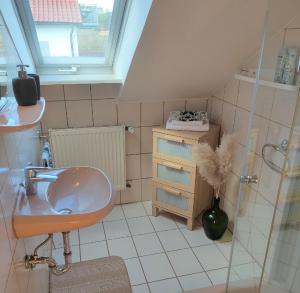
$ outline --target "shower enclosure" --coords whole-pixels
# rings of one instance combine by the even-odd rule
[[[230,265],[226,287],[228,293],[236,292],[267,293],[285,292],[300,293],[300,102],[298,86],[277,83],[273,82],[274,78],[278,51],[283,47],[300,49],[300,1],[286,0],[270,0],[268,10],[266,15],[260,53],[250,58],[243,68],[249,71],[238,79],[252,83],[252,99],[244,102],[249,111],[249,119],[243,133],[237,134],[245,137],[239,140],[244,153],[245,162],[241,174],[245,176],[241,180],[238,201],[238,206],[235,217],[235,225]],[[246,250],[250,256],[247,263],[241,261],[241,250]]]

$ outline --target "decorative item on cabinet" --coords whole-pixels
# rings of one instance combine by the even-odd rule
[[[213,189],[200,175],[197,171],[196,162],[194,158],[195,154],[195,146],[206,141],[213,149],[217,146],[219,135],[220,127],[216,125],[210,125],[209,131],[201,132],[168,130],[163,127],[153,128],[153,171],[152,212],[153,216],[158,216],[160,209],[177,215],[187,219],[187,228],[192,230],[195,218],[203,211],[209,207],[213,193]]]
[[[223,210],[219,208],[220,196],[220,189],[222,184],[224,184],[232,168],[232,155],[234,147],[234,135],[224,134],[222,138],[220,146],[215,151],[206,143],[200,143],[195,151],[195,160],[196,158],[199,174],[215,189],[215,194],[212,207],[204,212],[202,218],[202,222],[206,236],[210,239],[215,240],[220,239],[223,235],[227,228],[228,222],[228,216]]]

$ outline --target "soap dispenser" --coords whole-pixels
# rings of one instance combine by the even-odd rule
[[[18,72],[18,78],[14,78],[12,81],[13,89],[16,100],[19,106],[27,106],[34,105],[37,103],[38,97],[38,91],[35,79],[32,77],[28,76],[25,67],[29,67],[30,66],[26,65],[21,64],[16,66],[20,68]]]

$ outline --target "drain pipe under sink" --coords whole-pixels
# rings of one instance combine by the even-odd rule
[[[25,258],[25,267],[28,269],[34,269],[36,265],[41,264],[47,264],[53,274],[58,276],[63,274],[71,270],[71,257],[72,253],[70,247],[70,240],[69,236],[70,232],[66,232],[62,232],[63,238],[64,253],[64,258],[65,264],[63,265],[58,265],[54,259],[52,257],[38,256],[38,249],[45,245],[48,241],[53,240],[53,234],[49,234],[49,236],[41,243],[34,249],[34,253],[31,255],[26,255]]]

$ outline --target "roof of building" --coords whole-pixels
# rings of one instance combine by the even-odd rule
[[[74,23],[80,23],[82,22],[78,0],[30,0],[30,5],[34,21],[41,22],[53,22]]]

